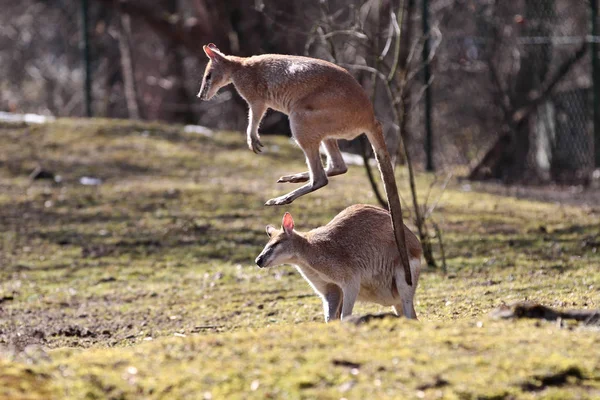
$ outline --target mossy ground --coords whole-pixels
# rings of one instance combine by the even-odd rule
[[[353,166],[348,174],[331,179],[330,185],[283,208],[264,208],[263,202],[294,187],[275,183],[279,176],[306,169],[300,150],[283,137],[265,137],[266,152],[258,157],[248,150],[240,133],[219,132],[210,137],[184,132],[182,127],[115,121],[62,120],[46,126],[0,125],[0,346],[0,398],[266,398],[600,398],[600,331],[582,325],[524,321],[491,321],[486,315],[496,306],[526,299],[561,308],[600,308],[600,209],[521,200],[488,194],[475,185],[467,192],[456,182],[445,191],[433,215],[442,229],[448,265],[447,272],[426,269],[419,284],[416,309],[421,321],[387,320],[362,326],[323,323],[320,302],[292,267],[260,271],[252,262],[265,243],[264,225],[278,223],[284,211],[291,211],[301,231],[327,223],[338,211],[353,203],[375,203],[362,169]],[[38,165],[61,176],[62,182],[29,179],[28,174]],[[425,197],[435,176],[422,174],[418,180],[419,192]],[[404,169],[397,170],[402,197],[410,199]],[[384,311],[380,306],[357,304],[355,314]],[[78,181],[83,176],[102,178],[100,186],[83,186]],[[441,185],[433,185],[430,202],[438,197]]]

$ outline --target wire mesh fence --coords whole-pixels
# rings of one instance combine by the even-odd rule
[[[432,66],[434,76],[432,122],[434,133],[434,164],[440,169],[461,165],[475,171],[474,178],[507,178],[500,170],[511,174],[511,180],[540,181],[555,181],[579,183],[588,179],[594,167],[594,152],[592,108],[592,77],[591,58],[587,49],[590,38],[591,8],[589,2],[561,0],[518,0],[507,2],[480,0],[453,2],[438,0],[428,0],[431,15],[443,37]],[[414,153],[418,154],[423,140],[423,112],[421,103],[414,112],[412,125]],[[506,145],[506,138],[512,138],[512,144]],[[528,114],[518,120],[519,112]]]
[[[17,2],[3,2],[0,17],[0,74],[4,77],[0,81],[0,106],[4,111],[21,112],[31,112],[55,115],[81,115],[82,83],[81,57],[78,49],[80,28],[78,8],[70,7],[68,1],[58,0],[51,4],[37,1],[26,0]]]

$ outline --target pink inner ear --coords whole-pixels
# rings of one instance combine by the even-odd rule
[[[204,46],[203,49],[207,56],[211,59],[212,59],[215,57],[215,53],[211,47],[210,43],[208,46]]]
[[[283,227],[286,232],[290,233],[294,228],[294,222],[292,217],[290,213],[286,212],[283,217],[282,224]]]

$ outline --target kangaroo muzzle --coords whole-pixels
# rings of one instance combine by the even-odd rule
[[[203,86],[200,90],[197,95],[198,98],[202,100],[206,100],[206,95],[208,91],[208,87],[207,86]]]
[[[259,268],[264,268],[265,258],[264,254],[261,253],[255,260],[255,262]]]
[[[204,101],[209,99],[208,93],[209,93],[211,87],[211,83],[213,83],[209,80],[203,82],[199,91],[197,95],[197,97]]]
[[[256,257],[255,262],[259,268],[263,268],[267,266],[268,264],[268,260],[272,253],[273,249],[270,247],[262,251],[257,258]]]

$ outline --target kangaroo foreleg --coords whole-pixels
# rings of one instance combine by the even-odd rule
[[[263,146],[259,139],[258,128],[261,120],[263,116],[267,109],[266,105],[263,103],[254,103],[250,104],[249,113],[249,122],[247,130],[247,142],[249,149],[256,153],[260,153]]]

